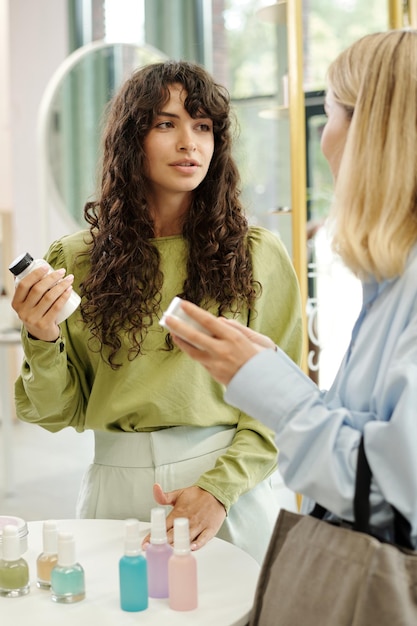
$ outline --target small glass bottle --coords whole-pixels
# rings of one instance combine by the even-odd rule
[[[150,542],[146,549],[146,556],[148,567],[148,584],[149,596],[153,598],[168,598],[169,594],[168,587],[168,561],[172,554],[172,547],[167,541],[166,522],[165,509],[158,507],[151,509],[151,529]]]
[[[198,605],[197,574],[197,562],[190,548],[189,523],[188,518],[176,518],[174,521],[174,550],[168,564],[169,588],[169,605],[171,609],[178,611],[188,611],[196,609]]]
[[[28,253],[24,253],[16,258],[9,266],[9,270],[15,275],[15,284],[34,270],[45,265],[49,267],[49,273],[55,270],[43,259],[35,259]],[[80,297],[73,289],[69,298],[62,309],[57,316],[56,323],[59,324],[69,317],[77,308],[81,301]]]
[[[12,516],[6,515],[7,516],[0,515],[0,559],[2,556],[2,536],[3,530],[5,526],[10,524],[16,526],[18,531],[18,535],[20,539],[20,550],[22,556],[28,549],[28,527],[26,521],[19,517]]]
[[[51,572],[51,596],[53,601],[59,603],[72,603],[80,601],[85,598],[85,584],[84,571],[81,565],[76,561],[75,552],[75,541],[72,533],[58,533],[58,562]]]
[[[51,572],[57,563],[58,561],[58,531],[56,522],[53,520],[48,520],[43,523],[43,552],[38,557],[36,562],[37,566],[37,586],[42,589],[50,589],[51,585]]]
[[[18,528],[14,525],[10,524],[3,527],[2,542],[2,557],[0,560],[0,596],[5,597],[17,597],[25,595],[30,592],[29,573],[28,563],[22,557],[21,543],[19,535]]]
[[[119,562],[120,605],[122,610],[132,612],[142,611],[148,608],[148,592],[147,569],[147,562],[142,553],[139,531],[139,521],[135,519],[127,519],[125,529],[125,551]]]

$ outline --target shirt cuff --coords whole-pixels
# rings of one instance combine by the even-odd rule
[[[229,403],[262,422],[275,431],[280,427],[280,422],[292,414],[303,401],[317,391],[317,387],[279,347],[277,351],[269,350],[264,350],[258,353],[239,369],[228,385],[225,394],[225,400]]]
[[[65,340],[62,336],[61,330],[57,339],[52,342],[44,341],[40,339],[33,338],[23,326],[22,333],[22,344],[25,356],[28,361],[35,357],[38,359],[42,359],[42,357],[49,358],[52,356],[59,357],[59,355],[65,351]]]

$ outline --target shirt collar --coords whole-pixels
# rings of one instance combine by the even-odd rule
[[[363,305],[368,305],[374,301],[386,288],[390,284],[399,279],[397,277],[379,282],[374,278],[372,277],[365,281],[362,282],[363,296]],[[417,255],[417,244],[411,250],[408,257],[407,261],[407,265],[409,265]]]

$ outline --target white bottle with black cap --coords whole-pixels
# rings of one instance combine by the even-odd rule
[[[24,253],[16,258],[9,266],[9,270],[14,274],[16,286],[20,280],[26,276],[32,271],[40,267],[45,266],[49,267],[49,273],[55,270],[43,259],[35,259],[28,253]],[[69,317],[77,308],[81,301],[80,297],[73,289],[69,298],[62,309],[57,316],[56,323],[59,324]]]

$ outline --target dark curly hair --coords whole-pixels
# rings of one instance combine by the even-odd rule
[[[161,290],[163,282],[159,253],[153,243],[154,227],[147,203],[149,185],[146,175],[144,141],[155,117],[169,98],[169,87],[175,83],[182,85],[186,93],[184,105],[190,117],[205,116],[213,120],[214,152],[206,177],[194,191],[191,203],[183,223],[182,235],[188,243],[187,276],[180,296],[200,305],[216,302],[219,316],[226,311],[236,314],[245,306],[251,309],[260,285],[253,280],[250,252],[247,241],[248,224],[240,202],[239,175],[232,153],[230,98],[226,89],[215,83],[213,79],[201,66],[187,62],[168,61],[145,66],[135,71],[111,102],[104,132],[101,188],[98,199],[87,203],[84,209],[85,220],[90,224],[92,243],[88,251],[92,266],[82,285],[83,300],[82,315],[94,338],[98,339],[102,356],[104,345],[109,348],[106,359],[113,368],[121,367],[116,358],[121,345],[121,330],[129,336],[129,360],[140,354],[143,340],[155,316],[160,317]],[[174,346],[168,335],[167,350]]]

